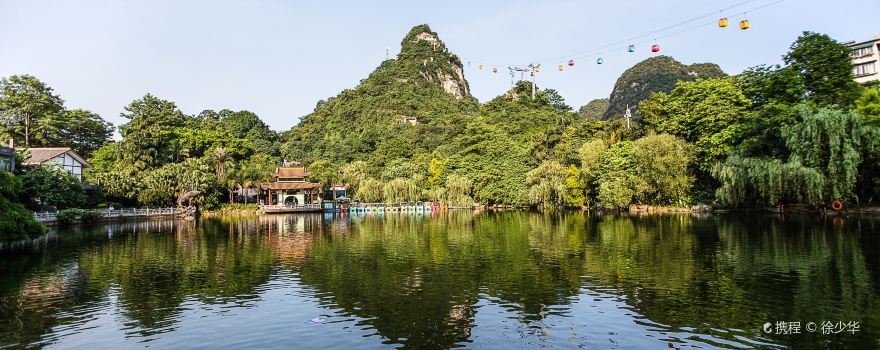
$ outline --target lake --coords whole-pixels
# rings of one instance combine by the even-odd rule
[[[0,249],[0,347],[204,349],[237,348],[283,349],[378,348],[584,348],[588,349],[837,348],[867,349],[880,347],[880,220],[874,218],[773,215],[677,215],[631,216],[562,213],[453,211],[448,213],[366,215],[300,214],[253,217],[212,218],[195,221],[141,221],[62,229],[34,242]]]

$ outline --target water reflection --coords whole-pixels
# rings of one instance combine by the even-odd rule
[[[510,212],[466,212],[337,216],[323,214],[224,218],[193,221],[155,221],[115,223],[95,228],[74,228],[28,244],[1,247],[0,254],[0,346],[91,346],[130,347],[139,342],[171,346],[187,344],[273,348],[332,346],[428,348],[554,346],[665,348],[669,345],[709,347],[877,348],[880,319],[880,255],[876,219],[761,216],[600,216],[577,213]],[[777,321],[823,322],[860,321],[858,333],[779,335],[763,333],[762,324]],[[304,323],[317,315],[328,322],[314,325]]]

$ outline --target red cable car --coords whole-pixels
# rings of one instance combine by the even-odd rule
[[[652,44],[651,51],[654,53],[656,53],[660,51],[660,46],[656,44],[654,44],[653,46]]]
[[[575,64],[573,59],[570,59],[568,62],[568,66],[574,66],[574,64]]]

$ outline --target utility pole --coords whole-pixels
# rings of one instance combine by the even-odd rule
[[[390,52],[389,48],[386,48],[386,61],[390,59]]]
[[[520,80],[524,80],[524,72],[530,72],[532,86],[531,97],[534,101],[536,92],[536,74],[540,69],[540,64],[533,63],[526,66],[509,66],[508,68],[510,72],[511,78],[511,86],[515,85],[515,72],[520,72]]]

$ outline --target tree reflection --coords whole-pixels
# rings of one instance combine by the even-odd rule
[[[666,331],[701,334],[733,342],[763,340],[797,348],[832,347],[870,348],[877,344],[880,309],[880,254],[875,219],[862,218],[826,219],[814,217],[748,216],[619,216],[558,212],[451,212],[438,215],[390,213],[364,216],[290,215],[209,219],[198,222],[168,221],[118,223],[92,229],[72,229],[62,235],[0,253],[0,345],[38,345],[58,341],[50,336],[58,325],[80,322],[70,311],[117,300],[125,331],[131,336],[152,337],[177,329],[187,309],[199,304],[250,307],[258,304],[277,267],[294,272],[324,307],[361,319],[361,327],[374,329],[386,342],[412,348],[462,346],[471,341],[479,302],[488,299],[500,305],[531,333],[540,336],[547,316],[573,316],[572,303],[596,292],[619,295],[632,311]],[[780,321],[861,321],[861,330],[857,334],[782,336],[762,334],[761,324]]]

